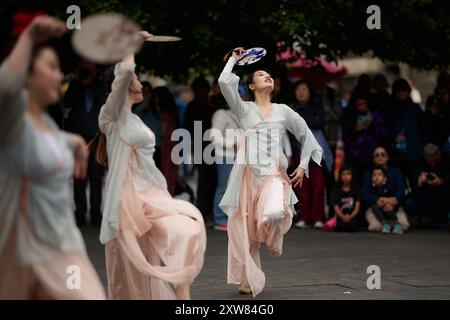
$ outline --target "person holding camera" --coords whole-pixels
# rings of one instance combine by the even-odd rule
[[[418,223],[425,226],[438,227],[445,217],[449,209],[449,196],[450,166],[449,160],[435,144],[428,143],[424,148],[423,153],[423,158],[419,164],[417,170],[417,190],[406,202],[406,210],[410,213],[418,218]]]

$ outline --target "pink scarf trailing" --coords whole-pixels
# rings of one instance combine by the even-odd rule
[[[289,195],[291,185],[290,180],[284,170],[278,166],[270,175],[258,176],[253,174],[248,164],[235,164],[244,166],[243,171],[242,183],[240,191],[238,212],[229,218],[228,225],[228,235],[229,239],[228,252],[228,284],[249,284],[254,297],[263,290],[265,283],[265,276],[261,268],[259,248],[261,243],[265,243],[272,256],[279,256],[282,252],[283,236],[290,229],[292,222],[292,216],[288,210],[286,200]],[[263,210],[268,201],[283,201],[284,216],[282,220],[271,220],[263,221]],[[272,195],[268,194],[275,179],[281,179],[283,186],[283,195]],[[247,138],[246,134],[240,147],[242,152],[246,152]]]

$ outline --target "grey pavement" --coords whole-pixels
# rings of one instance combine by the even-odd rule
[[[266,278],[266,288],[256,299],[431,299],[450,299],[450,230],[413,230],[403,235],[382,235],[362,231],[354,234],[328,232],[309,229],[305,230],[291,229],[285,237],[283,256],[276,258],[271,257],[263,245],[261,259]],[[227,245],[227,237],[226,232],[208,229],[208,240],[204,267],[192,287],[192,299],[253,299],[252,296],[238,294],[238,285],[226,285]],[[90,257],[104,284],[106,284],[106,274],[103,247],[98,240],[99,228],[85,227],[83,232]],[[378,265],[381,271],[381,289],[368,290],[367,285],[368,274],[367,267],[371,265]]]

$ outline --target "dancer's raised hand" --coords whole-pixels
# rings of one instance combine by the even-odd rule
[[[32,20],[32,21],[21,34],[13,50],[6,60],[11,70],[16,71],[23,70],[28,66],[33,48],[36,44],[43,42],[51,38],[57,37],[61,37],[67,30],[65,23],[56,18],[48,16],[38,16]]]
[[[227,61],[232,55],[236,60],[236,61],[240,60],[241,57],[245,49],[243,47],[239,47],[229,51],[224,57],[224,61]]]
[[[43,42],[51,38],[60,37],[64,34],[67,30],[66,24],[62,21],[54,17],[48,16],[39,16],[34,18],[30,25],[25,29],[24,34],[30,36],[34,43],[38,43]]]
[[[233,48],[232,55],[236,60],[237,61],[239,61],[241,58],[245,50],[243,47],[239,47],[234,49]]]
[[[137,41],[141,43],[145,42],[147,40],[154,35],[146,31],[140,31],[137,36]],[[122,62],[126,64],[133,64],[134,62],[134,53],[133,53],[126,56],[122,59]]]
[[[149,38],[153,36],[154,35],[146,31],[142,31],[140,32],[139,33],[143,40],[144,41],[148,40]]]

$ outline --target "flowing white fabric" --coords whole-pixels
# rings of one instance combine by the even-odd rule
[[[161,172],[157,169],[152,156],[154,151],[154,146],[148,143],[149,136],[154,138],[154,134],[145,126],[139,118],[124,106],[129,86],[133,76],[135,65],[124,65],[120,63],[115,66],[115,78],[112,85],[112,90],[100,112],[99,119],[99,126],[101,130],[107,137],[108,169],[105,186],[105,198],[103,202],[103,216],[100,236],[100,240],[103,244],[117,236],[119,228],[119,210],[121,193],[131,157],[132,146],[141,147],[136,149],[140,154],[139,158],[143,161],[137,170],[141,170],[139,177],[134,180],[135,186],[139,191],[144,191],[154,185],[166,188],[167,184],[164,177]],[[148,135],[142,135],[142,130],[146,131]]]
[[[202,268],[206,243],[206,233],[201,213],[191,204],[185,201],[173,199],[167,189],[166,180],[156,166],[153,157],[155,149],[155,135],[142,121],[139,117],[133,114],[125,106],[125,102],[135,66],[122,63],[115,66],[115,77],[110,94],[99,115],[100,130],[106,135],[109,168],[105,190],[106,194],[100,239],[105,246],[109,299],[175,299],[175,288],[179,285],[187,286],[191,284]]]
[[[76,226],[72,209],[73,195],[70,191],[69,182],[73,172],[73,136],[60,130],[49,116],[43,115],[43,119],[51,129],[51,133],[62,157],[58,159],[53,153],[52,147],[41,135],[25,112],[27,101],[27,94],[24,87],[26,68],[20,73],[12,71],[6,62],[0,66],[0,127],[0,149],[1,153],[0,162],[0,252],[15,225],[17,228],[17,258],[20,264],[48,261],[57,253],[72,251],[86,251],[81,234]],[[28,221],[36,240],[32,242],[26,241],[23,222]],[[24,219],[19,219],[21,210],[24,215]],[[23,206],[19,208],[22,200]]]
[[[264,119],[257,105],[253,102],[243,101],[238,92],[239,78],[231,72],[235,59],[231,57],[219,78],[219,84],[222,92],[231,109],[239,119],[241,127],[245,130],[245,134],[237,154],[235,162],[229,178],[226,191],[219,205],[228,216],[228,257],[227,280],[229,284],[241,284],[250,286],[253,296],[257,295],[263,290],[265,283],[265,276],[261,266],[259,251],[260,244],[264,243],[274,257],[282,254],[283,235],[289,230],[292,223],[292,217],[295,211],[294,204],[298,201],[291,187],[290,179],[286,174],[287,160],[282,150],[282,140],[286,133],[286,129],[293,133],[302,146],[300,166],[305,169],[305,175],[309,175],[308,167],[310,159],[320,165],[322,158],[322,150],[304,121],[299,115],[286,105],[280,104],[272,104],[271,115]]]

